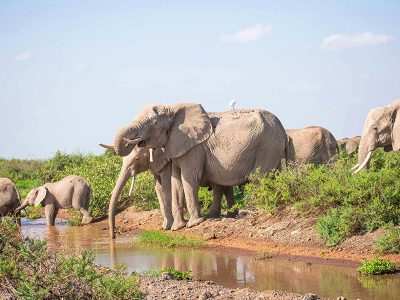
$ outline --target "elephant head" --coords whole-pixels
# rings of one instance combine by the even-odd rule
[[[26,197],[26,198],[22,204],[17,208],[16,208],[15,212],[18,212],[30,205],[37,206],[39,206],[44,200],[47,194],[47,188],[43,186],[39,187],[31,190]]]
[[[168,159],[176,158],[182,155],[188,151],[193,147],[208,139],[212,131],[211,121],[201,105],[197,104],[177,104],[173,105],[159,105],[149,106],[139,113],[132,122],[118,131],[115,138],[114,145],[116,153],[121,156],[125,156],[130,153],[135,145],[148,148],[165,148],[165,157]]]
[[[358,157],[358,164],[356,165],[357,169],[354,173],[357,173],[363,169],[368,168],[372,153],[377,147],[384,147],[384,151],[392,151],[390,150],[398,151],[400,148],[400,100],[398,100],[385,107],[377,108],[373,109],[368,113],[364,127],[360,143]]]
[[[149,149],[136,146],[129,155],[123,157],[123,163],[116,183],[112,192],[111,199],[109,205],[109,219],[110,237],[115,238],[115,214],[118,200],[123,189],[130,176],[132,176],[132,180],[129,192],[130,197],[133,188],[136,175],[149,169],[154,173],[159,171],[169,162],[164,156],[163,149],[157,149],[153,152]],[[108,149],[114,149],[114,146],[105,145],[104,143],[99,145]]]
[[[361,136],[353,136],[355,137],[348,138],[344,138],[337,141],[338,145],[338,147],[344,150],[346,154],[351,155],[357,151],[358,151],[359,145],[361,140]]]

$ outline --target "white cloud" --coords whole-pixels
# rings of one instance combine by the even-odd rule
[[[370,32],[361,33],[352,35],[346,34],[337,34],[331,35],[323,39],[319,45],[321,49],[328,50],[339,50],[348,49],[365,46],[372,45],[386,44],[394,40],[394,37],[387,35],[370,33]]]
[[[87,69],[87,65],[85,64],[75,64],[73,68],[75,72],[79,73],[83,72]]]
[[[23,61],[30,60],[32,57],[32,53],[29,51],[25,51],[27,52],[22,52],[15,55],[14,58],[15,61]]]
[[[314,93],[320,90],[321,90],[321,88],[320,86],[308,83],[296,83],[291,86],[290,85],[290,90],[294,92],[310,94],[310,93]]]
[[[272,25],[270,23],[266,24],[260,24],[244,29],[232,34],[221,34],[218,38],[219,41],[225,43],[243,43],[255,41],[266,35],[270,33],[272,29]]]

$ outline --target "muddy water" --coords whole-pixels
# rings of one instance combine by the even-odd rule
[[[138,272],[170,267],[182,270],[192,270],[193,278],[213,281],[225,287],[247,287],[256,290],[278,289],[302,294],[312,292],[321,296],[335,298],[342,295],[349,299],[400,299],[400,274],[377,277],[359,277],[354,268],[338,267],[289,261],[285,259],[278,259],[256,260],[250,255],[241,255],[209,250],[204,251],[192,250],[174,250],[139,248],[132,246],[132,238],[120,238],[113,242],[108,237],[108,232],[90,226],[82,227],[69,227],[63,222],[58,221],[55,227],[46,227],[43,219],[32,221],[23,221],[22,232],[27,236],[37,238],[49,238],[49,248],[52,252],[65,248],[78,252],[84,248],[92,249],[96,256],[95,262],[102,265],[113,267],[121,263],[125,264],[129,270]]]

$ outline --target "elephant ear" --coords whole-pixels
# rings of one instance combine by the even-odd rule
[[[394,113],[392,118],[393,118],[392,138],[392,147],[394,151],[398,151],[400,148],[400,115],[398,111],[400,109],[396,109]]]
[[[166,158],[169,159],[180,157],[192,148],[197,145],[208,139],[213,131],[211,121],[208,115],[200,104],[180,104],[176,106],[173,106],[175,113],[173,123],[170,129],[167,143],[165,149]]]
[[[150,165],[150,170],[154,173],[158,173],[165,165],[169,163],[169,160],[166,158],[165,153],[165,149],[156,148],[153,153],[153,162],[150,162],[149,167]]]
[[[47,188],[43,186],[37,189],[37,195],[34,202],[34,206],[38,206],[42,203],[46,196],[47,192]]]

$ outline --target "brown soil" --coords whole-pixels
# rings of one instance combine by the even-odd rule
[[[291,256],[291,259],[337,265],[357,266],[360,261],[369,258],[374,258],[376,254],[373,249],[373,241],[384,232],[381,230],[366,234],[354,236],[345,240],[341,245],[334,247],[327,247],[315,231],[316,217],[303,217],[290,208],[271,216],[258,212],[242,210],[236,218],[208,219],[199,225],[192,228],[185,228],[175,232],[168,231],[174,234],[182,234],[204,238],[207,246],[216,247],[223,247],[225,251],[250,251],[256,253],[267,252],[277,256]],[[158,210],[136,212],[134,207],[130,207],[116,216],[116,225],[124,236],[135,235],[138,231],[147,230],[161,229],[162,217]],[[108,230],[108,219],[92,224],[103,230]],[[400,255],[393,254],[383,256],[394,261],[400,266]]]
[[[210,281],[181,281],[166,279],[164,275],[159,278],[140,275],[140,284],[141,288],[146,294],[146,299],[150,300],[155,299],[236,299],[240,300],[247,299],[270,299],[293,300],[299,300],[303,299],[303,295],[279,291],[267,291],[259,292],[253,291],[247,288],[243,289],[233,289],[225,288]],[[305,299],[321,299],[314,296],[313,298],[309,293]]]

